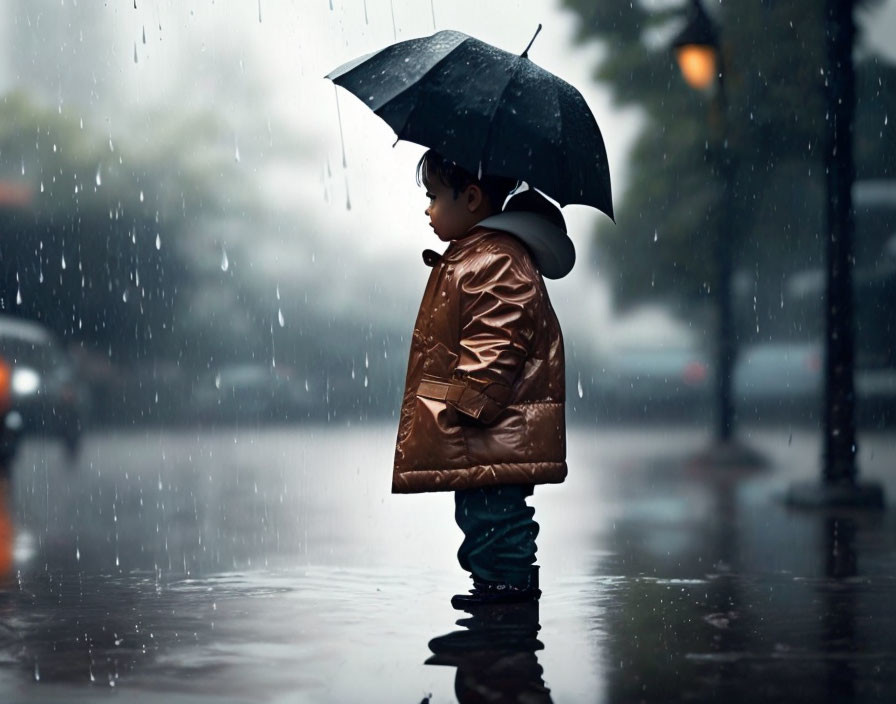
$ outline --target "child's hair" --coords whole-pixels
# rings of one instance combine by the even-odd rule
[[[479,186],[494,208],[501,209],[508,194],[520,184],[519,180],[510,178],[485,174],[478,178],[474,175],[454,162],[447,159],[433,149],[429,149],[423,155],[418,162],[416,169],[416,178],[418,185],[429,186],[436,178],[443,184],[452,188],[455,199],[463,189],[472,184]]]

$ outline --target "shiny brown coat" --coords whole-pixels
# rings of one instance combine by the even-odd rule
[[[395,455],[392,490],[397,493],[456,490],[490,485],[560,483],[566,475],[564,350],[561,331],[542,279],[523,243],[505,232],[478,229],[464,239],[452,242],[431,271],[413,333]]]

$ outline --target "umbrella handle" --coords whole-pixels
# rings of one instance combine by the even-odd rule
[[[521,55],[521,58],[528,58],[528,52],[535,40],[538,35],[542,29],[542,25],[543,24],[539,23],[535,33],[524,51]]]

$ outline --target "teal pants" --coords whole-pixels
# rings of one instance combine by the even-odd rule
[[[470,572],[473,578],[525,588],[533,584],[535,580],[536,541],[540,526],[533,520],[534,508],[526,505],[526,498],[533,493],[532,485],[507,485],[455,491],[455,519],[465,536],[458,552],[458,559],[462,568]]]

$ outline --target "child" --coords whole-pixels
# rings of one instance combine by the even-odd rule
[[[423,258],[432,268],[414,328],[396,446],[392,490],[396,493],[455,491],[456,520],[465,536],[457,557],[474,581],[471,593],[452,598],[455,609],[480,604],[536,600],[539,596],[535,538],[539,528],[526,501],[535,484],[562,482],[565,477],[564,354],[560,328],[541,275],[558,278],[569,272],[575,257],[560,211],[532,189],[515,195],[501,213],[502,204],[516,182],[501,177],[476,177],[430,149],[417,165],[417,179],[427,188],[429,225],[449,246],[441,257],[428,249]]]

